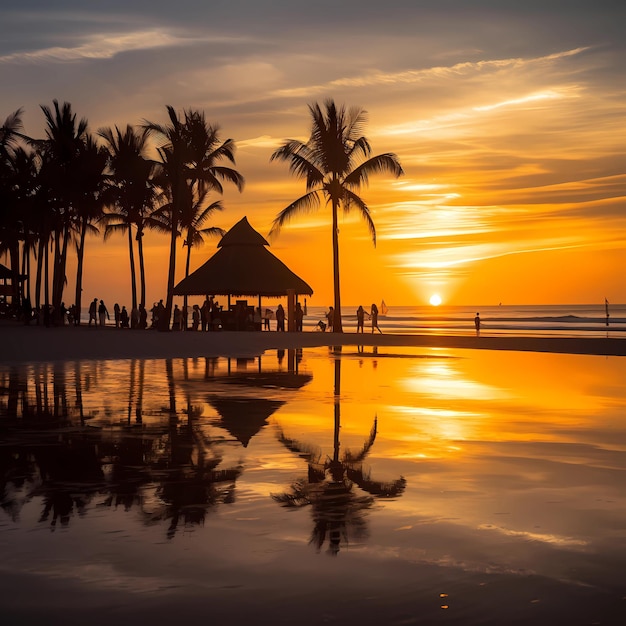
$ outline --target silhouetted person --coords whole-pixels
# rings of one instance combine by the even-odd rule
[[[173,330],[179,331],[181,330],[182,320],[182,312],[176,303],[173,313]]]
[[[106,306],[101,299],[98,308],[99,322],[100,326],[104,327],[107,320],[110,320],[110,316]]]
[[[376,328],[382,335],[382,332],[378,325],[378,309],[376,304],[372,303],[370,312],[371,322],[372,334]]]
[[[479,313],[477,311],[477,313],[474,319],[476,334],[479,335],[481,322]]]
[[[123,306],[120,312],[120,324],[121,328],[129,328],[129,316],[125,306]]]
[[[192,329],[193,331],[197,331],[200,325],[201,314],[200,313],[200,307],[196,304],[193,305],[192,316]]]
[[[200,308],[201,324],[201,329],[204,333],[204,331],[210,330],[211,305],[207,297]]]
[[[96,327],[97,325],[97,318],[98,302],[97,298],[93,298],[95,299],[90,303],[89,310],[89,319],[88,326],[91,326],[92,319]]]
[[[282,304],[279,304],[276,311],[276,315],[277,325],[276,330],[284,332],[285,330],[285,312]]]
[[[295,328],[296,332],[302,332],[303,328],[303,322],[304,312],[300,303],[301,302],[297,302],[295,309]]]
[[[140,311],[137,307],[133,307],[131,310],[130,319],[130,325],[131,329],[134,329],[139,328],[140,315]]]
[[[357,327],[356,332],[359,333],[364,333],[364,321],[365,311],[362,306],[360,304],[356,312],[357,322]]]
[[[332,332],[333,330],[334,318],[334,308],[331,306],[328,311],[326,315],[327,321],[327,328],[328,332]]]
[[[121,311],[120,307],[118,303],[114,303],[114,317],[115,327],[118,328],[120,327],[120,315]]]
[[[263,320],[264,324],[264,330],[270,331],[270,320],[273,315],[273,313],[270,309],[266,308]]]
[[[144,305],[140,303],[139,308],[139,319],[138,328],[143,330],[147,328],[147,311]]]

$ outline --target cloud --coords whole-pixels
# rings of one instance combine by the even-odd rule
[[[85,37],[82,44],[75,46],[56,46],[28,52],[17,52],[0,57],[0,63],[6,64],[11,63],[70,62],[97,59],[110,59],[122,53],[135,51],[187,46],[210,43],[219,43],[232,42],[233,38],[223,37],[182,37],[165,30],[155,29],[125,33],[96,34]]]

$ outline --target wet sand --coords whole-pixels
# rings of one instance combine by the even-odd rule
[[[37,326],[28,327],[11,322],[2,322],[0,326],[0,362],[6,363],[67,360],[153,358],[184,358],[214,356],[242,357],[259,355],[270,349],[290,349],[327,346],[430,347],[541,352],[617,356],[626,356],[626,338],[600,337],[524,337],[442,335],[358,334],[351,332],[340,334],[316,332],[291,333],[265,332],[161,332],[153,330],[140,331],[114,328],[74,327],[48,328]]]

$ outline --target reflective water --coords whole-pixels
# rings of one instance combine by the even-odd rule
[[[207,359],[52,363],[0,368],[0,465],[2,469],[0,527],[0,598],[4,624],[178,624],[205,619],[224,623],[323,624],[626,624],[626,410],[624,358],[430,349],[344,349],[340,352],[326,349],[268,354],[252,360]]]

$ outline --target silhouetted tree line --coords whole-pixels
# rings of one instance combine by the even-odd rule
[[[222,194],[224,182],[243,190],[244,177],[228,164],[235,165],[235,142],[231,139],[221,142],[217,125],[208,124],[203,112],[189,109],[179,116],[172,106],[167,105],[168,124],[146,121],[139,127],[101,128],[95,136],[89,132],[86,118],[78,121],[69,103],[53,102],[53,108],[41,106],[46,122],[46,139],[35,140],[22,134],[22,109],[16,110],[0,128],[0,254],[8,253],[14,284],[13,303],[31,302],[31,256],[37,260],[34,281],[35,307],[39,310],[43,302],[59,314],[65,285],[68,250],[74,246],[77,257],[75,314],[80,321],[83,261],[87,234],[98,234],[104,225],[104,239],[117,231],[128,236],[132,307],[137,308],[137,282],[134,244],[136,240],[139,269],[139,302],[145,306],[145,273],[142,238],[150,228],[171,235],[165,316],[160,316],[161,330],[170,328],[176,261],[176,240],[182,236],[187,250],[185,276],[189,274],[191,248],[202,243],[203,237],[224,234],[221,228],[204,226],[216,211],[224,209],[220,200],[213,200],[213,193]],[[366,112],[359,108],[346,109],[329,99],[322,105],[310,104],[311,133],[307,142],[289,139],[269,159],[287,162],[291,173],[306,180],[306,193],[277,214],[270,233],[276,233],[293,218],[326,204],[331,208],[334,309],[333,332],[342,332],[339,268],[338,212],[356,210],[366,223],[375,246],[377,234],[368,206],[357,193],[373,173],[386,173],[396,177],[404,173],[395,153],[372,156],[368,139],[361,134],[366,121]],[[147,158],[149,137],[156,139],[157,160]],[[48,293],[52,273],[52,294]]]
[[[187,250],[186,269],[188,275],[191,248],[202,243],[205,235],[220,235],[222,229],[204,226],[215,212],[224,209],[221,201],[212,199],[212,193],[223,193],[223,182],[232,183],[241,191],[245,180],[230,164],[235,164],[233,140],[220,141],[220,127],[208,123],[201,111],[187,110],[180,117],[171,106],[166,107],[170,123],[163,125],[147,121],[139,127],[103,128],[91,134],[86,118],[78,119],[70,104],[53,100],[53,107],[41,106],[46,122],[45,139],[34,139],[23,134],[22,108],[9,115],[0,128],[0,254],[9,258],[13,289],[12,302],[17,309],[26,301],[38,310],[44,308],[60,316],[64,295],[68,254],[76,254],[75,316],[80,321],[83,265],[87,235],[123,233],[127,236],[130,264],[132,308],[146,304],[146,281],[142,238],[148,230],[170,233],[171,241],[165,322],[171,318],[177,239],[182,236]],[[157,142],[157,159],[148,158],[148,139],[152,136]],[[139,266],[139,291],[135,255]],[[31,267],[31,259],[36,259],[36,267]]]

